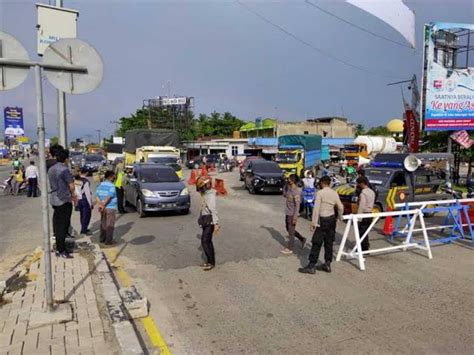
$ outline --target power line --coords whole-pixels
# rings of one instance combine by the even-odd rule
[[[354,69],[373,75],[387,78],[391,78],[400,79],[399,77],[388,75],[381,74],[373,71],[368,68],[353,64],[343,59],[337,57],[331,53],[325,51],[317,47],[303,39],[290,32],[284,28],[277,24],[273,22],[264,16],[254,10],[250,8],[239,0],[235,0],[235,2],[260,19],[278,30],[283,33],[316,52]]]
[[[326,10],[308,0],[305,0],[305,3],[322,12],[343,22],[349,25],[369,34],[376,37],[390,42],[403,47],[407,48],[412,49],[412,47],[408,45],[378,34],[358,25],[351,22],[345,19]]]

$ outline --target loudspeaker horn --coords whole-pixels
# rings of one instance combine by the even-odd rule
[[[365,164],[369,164],[371,160],[367,158],[360,156],[358,158],[358,166],[365,165]]]
[[[417,170],[421,164],[421,160],[420,160],[414,155],[408,155],[404,160],[403,164],[405,169],[410,172],[413,172]]]

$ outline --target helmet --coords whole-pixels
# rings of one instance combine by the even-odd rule
[[[312,176],[313,172],[312,171],[308,169],[308,170],[305,171],[304,176],[307,178],[309,175],[310,173]]]
[[[198,178],[196,182],[196,188],[198,192],[204,192],[208,190],[210,182],[211,184],[212,182],[212,181],[210,177],[206,176],[202,176]]]

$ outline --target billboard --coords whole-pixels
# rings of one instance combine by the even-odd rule
[[[37,8],[38,21],[37,22],[37,51],[38,55],[42,56],[46,48],[52,43],[64,38],[76,38],[77,32],[77,18],[79,15],[79,11],[40,4],[36,4]]]
[[[474,68],[469,61],[470,40],[474,44],[474,24],[461,24],[437,22],[425,25],[425,38],[422,109],[422,114],[425,130],[474,130]]]
[[[4,129],[5,127],[4,133],[5,137],[9,137],[13,138],[19,136],[24,136],[25,131],[24,130],[23,109],[19,107],[4,107]]]

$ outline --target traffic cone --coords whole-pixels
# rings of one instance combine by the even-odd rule
[[[207,168],[205,164],[203,164],[202,167],[201,172],[201,176],[203,176],[203,177],[208,175]]]
[[[215,189],[218,195],[227,195],[227,191],[225,188],[224,184],[224,180],[222,179],[215,179],[214,189]]]
[[[393,217],[391,216],[387,216],[385,219],[383,230],[383,233],[387,236],[388,236],[392,235],[394,227],[393,224]],[[387,212],[389,212],[392,210],[389,206],[387,209]]]
[[[194,185],[196,184],[197,176],[197,170],[195,169],[193,169],[191,173],[191,175],[188,181],[188,185]]]
[[[216,171],[215,164],[211,164],[210,171],[211,173],[215,173]]]

